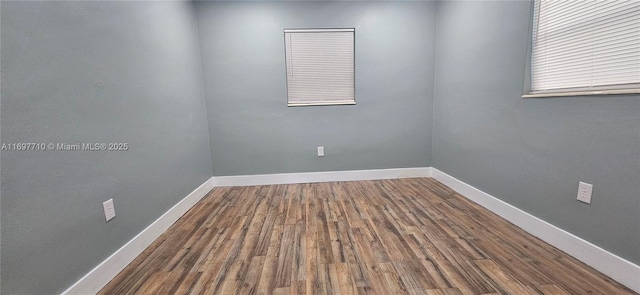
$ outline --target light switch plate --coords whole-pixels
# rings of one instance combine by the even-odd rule
[[[320,146],[321,147],[317,147],[317,153],[318,157],[323,157],[324,155],[324,147]]]

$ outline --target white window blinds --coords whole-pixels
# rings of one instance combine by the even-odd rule
[[[284,33],[285,39],[285,57],[287,80],[288,103],[290,106],[307,105],[355,104],[354,76],[354,29],[285,29]]]
[[[535,0],[531,70],[532,80],[531,87],[532,93],[618,89],[640,89],[640,1],[596,0]]]

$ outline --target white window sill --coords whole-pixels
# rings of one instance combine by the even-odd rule
[[[550,98],[557,97],[580,96],[607,95],[626,94],[640,94],[640,89],[619,89],[615,90],[601,90],[593,91],[595,90],[583,91],[578,91],[556,92],[534,93],[530,93],[522,95],[522,98]]]
[[[289,107],[304,106],[317,106],[338,105],[354,105],[357,103],[354,101],[322,101],[318,102],[289,102],[288,105]]]

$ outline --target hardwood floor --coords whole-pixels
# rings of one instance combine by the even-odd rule
[[[412,179],[216,188],[188,212],[105,287],[98,294],[401,294],[637,294],[555,248],[530,235],[429,177]]]

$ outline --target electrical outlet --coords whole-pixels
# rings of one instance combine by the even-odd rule
[[[585,203],[590,204],[592,195],[593,185],[588,183],[580,182],[579,183],[578,192],[577,196],[577,200]]]
[[[324,157],[324,147],[320,146],[321,147],[317,147],[317,153],[318,157]]]
[[[103,202],[103,207],[106,221],[110,221],[111,219],[115,218],[115,211],[113,201],[113,199],[106,200],[108,201]]]

